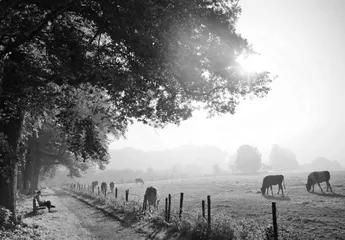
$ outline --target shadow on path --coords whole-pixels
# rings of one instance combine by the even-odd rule
[[[43,209],[39,210],[38,210],[35,212],[31,211],[33,212],[29,212],[24,215],[24,218],[29,218],[40,215],[46,214],[48,211],[49,210]]]

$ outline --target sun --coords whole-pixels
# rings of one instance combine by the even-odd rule
[[[250,72],[261,72],[265,70],[265,66],[266,66],[264,58],[260,57],[262,56],[257,54],[255,55],[251,55],[247,56],[241,55],[237,58],[237,61],[245,71]]]

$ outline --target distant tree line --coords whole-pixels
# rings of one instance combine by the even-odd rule
[[[274,144],[271,149],[269,156],[269,164],[264,164],[262,161],[262,155],[256,147],[248,145],[241,145],[236,152],[235,161],[229,161],[229,169],[233,172],[251,173],[255,173],[259,171],[266,172],[270,170],[279,171],[307,170],[308,171],[313,169],[318,170],[322,170],[326,169],[331,170],[338,170],[342,168],[338,161],[331,161],[324,157],[318,157],[313,160],[310,164],[303,164],[301,165],[298,163],[296,155],[290,149],[282,147],[276,144]]]

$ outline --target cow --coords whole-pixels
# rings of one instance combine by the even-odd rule
[[[139,183],[144,184],[144,180],[141,178],[136,178],[135,181],[137,185]]]
[[[104,196],[105,195],[106,195],[107,190],[107,186],[106,182],[102,182],[101,185],[101,190]]]
[[[115,184],[114,182],[110,182],[110,184],[109,184],[111,192],[114,192]]]
[[[285,186],[284,176],[282,175],[267,175],[263,180],[262,187],[261,189],[262,195],[265,195],[267,188],[267,196],[270,187],[272,195],[273,197],[273,193],[272,186],[275,185],[279,185],[278,193],[277,193],[278,195],[281,189],[282,191],[282,195],[284,195],[282,184],[283,182],[284,188],[285,189],[286,189]]]
[[[144,197],[144,201],[143,205],[145,210],[147,207],[147,202],[148,204],[149,209],[150,211],[150,206],[152,206],[155,208],[153,209],[158,211],[159,197],[158,191],[156,187],[151,186],[146,189]]]
[[[331,186],[329,182],[330,178],[330,172],[328,171],[315,171],[311,173],[308,176],[306,187],[306,188],[309,193],[312,187],[312,192],[314,192],[314,185],[317,183],[322,192],[324,192],[322,188],[321,187],[320,183],[325,182],[326,182],[327,186],[327,192],[330,187],[331,192],[333,192]]]
[[[97,185],[98,185],[98,181],[94,181],[93,183],[92,181],[92,191],[94,194],[94,190]]]

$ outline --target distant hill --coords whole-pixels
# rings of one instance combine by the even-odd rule
[[[224,165],[227,158],[227,152],[226,152],[215,146],[205,145],[206,146],[185,145],[176,148],[159,151],[144,151],[132,148],[125,148],[117,150],[110,150],[109,153],[111,158],[110,162],[105,169],[123,169],[127,168],[139,170],[146,170],[150,167],[157,170],[169,169],[178,166],[188,167],[197,166],[202,169],[211,169],[214,164]]]

